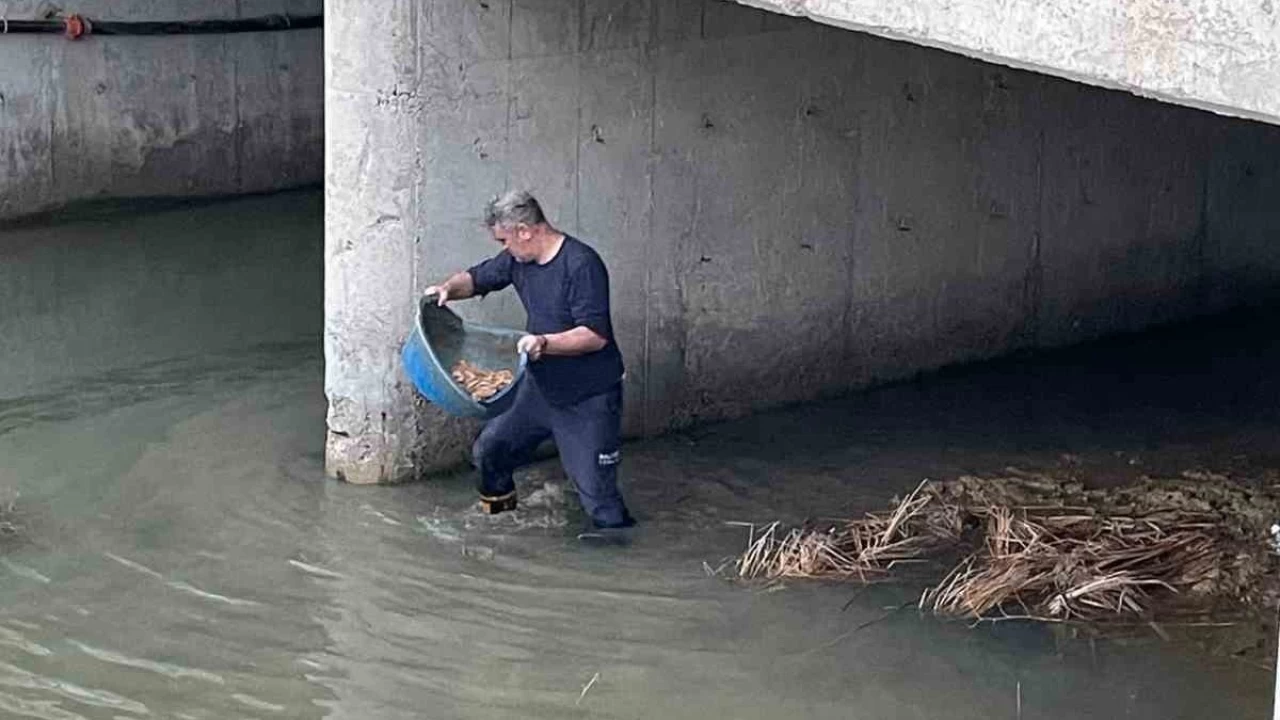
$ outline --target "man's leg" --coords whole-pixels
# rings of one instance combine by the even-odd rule
[[[551,407],[552,429],[564,469],[576,486],[584,509],[597,528],[627,527],[634,524],[617,487],[617,471],[620,460],[620,442],[622,394],[620,387],[565,408]]]
[[[483,501],[490,504],[496,513],[504,509],[514,509],[515,497],[513,471],[530,462],[539,444],[550,436],[546,404],[531,377],[525,377],[517,391],[517,395],[511,408],[486,424],[473,445],[473,463],[480,472],[479,490]]]

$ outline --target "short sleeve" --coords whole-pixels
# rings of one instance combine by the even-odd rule
[[[586,326],[607,340],[613,340],[610,314],[609,285],[607,270],[598,256],[591,254],[570,273],[568,296],[570,314],[575,326]]]
[[[482,295],[503,289],[511,284],[514,258],[505,250],[498,255],[467,269],[472,278],[475,294]]]

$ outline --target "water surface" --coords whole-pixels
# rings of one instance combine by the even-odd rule
[[[1250,660],[1145,636],[1122,643],[1067,641],[1044,628],[1010,624],[977,629],[904,610],[919,588],[891,585],[862,590],[833,584],[743,585],[710,573],[744,546],[744,522],[850,514],[877,507],[922,479],[1005,468],[1074,468],[1101,482],[1203,466],[1256,474],[1277,466],[1275,353],[1265,316],[1254,315],[1037,359],[962,371],[626,447],[624,489],[642,525],[628,548],[585,547],[573,538],[581,516],[556,463],[543,463],[519,478],[525,503],[519,514],[490,518],[476,513],[470,476],[397,487],[350,487],[322,477],[324,398],[318,321],[296,320],[272,342],[213,334],[206,348],[171,322],[149,325],[144,314],[130,327],[160,351],[29,382],[0,397],[0,485],[20,491],[22,534],[0,553],[0,716],[19,718],[1016,718],[1077,718],[1266,717],[1272,676]],[[113,228],[86,250],[140,267],[166,221],[149,216],[103,220]],[[265,202],[281,225],[261,224],[259,238],[313,233],[315,277],[283,303],[319,288],[320,219],[293,195]],[[210,248],[199,246],[179,268],[215,296],[272,274],[271,262],[294,264],[297,255],[262,253],[255,274],[203,273]],[[243,200],[214,207],[239,234],[231,248],[246,245]],[[56,321],[24,342],[59,343]],[[50,274],[51,258],[29,257],[25,272]],[[52,297],[68,290],[55,280],[28,289]],[[293,318],[311,317],[292,305],[262,310]],[[178,282],[170,285],[174,307],[190,301]]]

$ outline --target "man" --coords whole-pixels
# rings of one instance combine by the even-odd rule
[[[425,291],[438,297],[439,303],[485,295],[513,284],[527,312],[527,332],[516,345],[531,361],[511,408],[487,424],[473,445],[473,461],[479,471],[481,499],[492,513],[515,508],[514,470],[530,462],[539,443],[553,437],[564,468],[577,489],[582,505],[595,529],[613,529],[635,525],[617,488],[621,418],[623,361],[612,333],[608,273],[599,255],[586,244],[551,227],[536,199],[524,191],[511,191],[487,203],[485,222],[503,252]]]

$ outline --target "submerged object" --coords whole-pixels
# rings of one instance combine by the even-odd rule
[[[403,344],[401,356],[405,371],[421,395],[450,415],[462,417],[492,418],[510,407],[527,365],[527,355],[516,350],[516,344],[524,331],[479,325],[465,321],[448,308],[438,306],[433,295],[421,298],[415,326]],[[511,372],[512,381],[485,399],[478,399],[452,378],[452,371],[461,361],[494,372]]]

